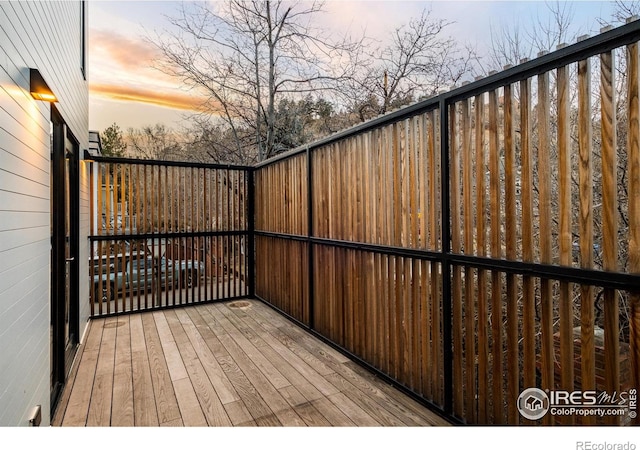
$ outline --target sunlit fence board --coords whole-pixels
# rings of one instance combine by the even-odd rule
[[[637,23],[562,49],[356,127],[258,165],[255,170],[256,188],[257,295],[437,409],[464,423],[519,424],[629,424],[630,418],[551,417],[532,422],[518,414],[517,396],[526,388],[608,391],[625,391],[638,384],[640,311],[639,244],[640,215]]]

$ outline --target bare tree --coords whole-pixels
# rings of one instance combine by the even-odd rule
[[[640,1],[636,0],[628,1],[617,0],[613,3],[615,4],[612,19],[617,22],[624,23],[631,17],[640,15]]]
[[[187,150],[184,155],[185,159],[201,162],[212,162],[222,164],[239,164],[248,165],[257,162],[258,155],[255,150],[255,136],[248,130],[234,130],[228,126],[227,122],[223,119],[206,115],[197,115],[192,117],[182,134],[188,138],[185,146]]]
[[[517,65],[524,59],[530,59],[536,57],[541,52],[554,50],[558,45],[573,42],[580,32],[579,30],[572,30],[574,12],[572,3],[555,1],[556,2],[545,2],[545,7],[549,13],[546,19],[538,17],[527,26],[523,26],[519,23],[513,24],[504,24],[497,30],[492,29],[491,36],[491,47],[489,57],[489,70],[499,70],[508,65]]]
[[[183,159],[184,155],[183,146],[175,132],[169,129],[164,124],[157,124],[152,126],[145,126],[140,129],[128,128],[126,137],[129,153],[137,157],[145,159],[172,160]]]
[[[343,94],[361,121],[429,96],[458,82],[463,75],[472,72],[476,59],[475,52],[469,48],[463,48],[452,38],[444,36],[445,30],[452,22],[432,17],[432,10],[424,9],[419,17],[411,19],[408,23],[396,28],[390,36],[390,44],[369,49],[367,61],[360,65],[360,71],[357,76],[347,82]]]
[[[296,99],[302,94],[335,88],[336,81],[348,78],[354,66],[353,57],[359,43],[352,43],[345,39],[339,40],[331,39],[312,25],[312,19],[322,11],[322,2],[304,2],[228,0],[224,2],[198,2],[183,4],[177,17],[169,18],[175,30],[153,41],[165,56],[160,69],[180,79],[203,96],[203,106],[210,114],[221,117],[232,134],[236,154],[247,153],[243,147],[250,146],[254,148],[260,161],[278,152],[275,129],[277,104],[283,99]],[[247,140],[247,133],[253,137],[253,142]]]

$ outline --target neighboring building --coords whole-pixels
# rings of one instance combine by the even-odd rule
[[[41,425],[48,426],[73,361],[77,346],[87,326],[89,313],[89,286],[86,282],[89,253],[90,198],[89,173],[92,164],[83,158],[84,150],[89,148],[88,117],[88,86],[86,76],[86,1],[32,2],[0,2],[0,341],[0,426],[28,426],[40,407]]]

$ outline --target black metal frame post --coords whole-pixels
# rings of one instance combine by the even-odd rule
[[[64,326],[65,304],[65,273],[65,190],[56,184],[63,181],[65,172],[64,163],[65,129],[64,122],[56,110],[52,109],[51,118],[53,125],[53,146],[51,150],[51,181],[57,185],[51,187],[52,228],[51,245],[51,320],[52,324],[51,387],[51,414],[55,410],[65,382],[65,330]]]

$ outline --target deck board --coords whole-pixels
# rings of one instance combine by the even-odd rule
[[[174,422],[178,419],[181,419],[180,412],[170,376],[168,366],[163,353],[159,335],[152,314],[142,314],[142,321],[147,350],[154,396],[157,411],[158,419],[160,425],[166,425]]]
[[[87,420],[86,422],[88,426],[97,426],[110,420],[111,416],[112,406],[114,380],[115,353],[117,329],[117,317],[112,317],[105,320],[100,348],[89,408]]]
[[[180,343],[179,350],[195,394],[198,400],[205,417],[208,425],[213,426],[230,426],[231,423],[221,402],[199,359],[195,350],[191,344],[184,329],[175,312],[176,311],[166,311],[166,315],[172,332],[176,339],[176,343]]]
[[[302,426],[413,426],[448,425],[446,421],[364,369],[258,301],[246,301],[240,309],[233,303],[208,304],[94,320],[78,359],[79,365],[62,396],[67,401],[56,416],[53,426]]]
[[[131,354],[131,334],[129,320],[129,316],[120,316],[117,321],[116,336],[115,361],[113,384],[112,417],[112,426],[117,426],[130,427],[135,425],[134,418],[133,393],[133,372]]]
[[[148,353],[143,329],[142,318],[140,314],[130,315],[131,354],[133,385],[134,426],[158,426],[159,424],[153,387]]]
[[[75,377],[68,383],[65,394],[67,401],[66,405],[61,404],[60,408],[65,410],[64,414],[55,418],[60,420],[63,426],[85,426],[92,393],[93,382],[95,375],[98,359],[100,345],[104,323],[104,319],[97,319],[91,324],[89,333],[84,347],[81,354],[79,355],[80,361]]]

